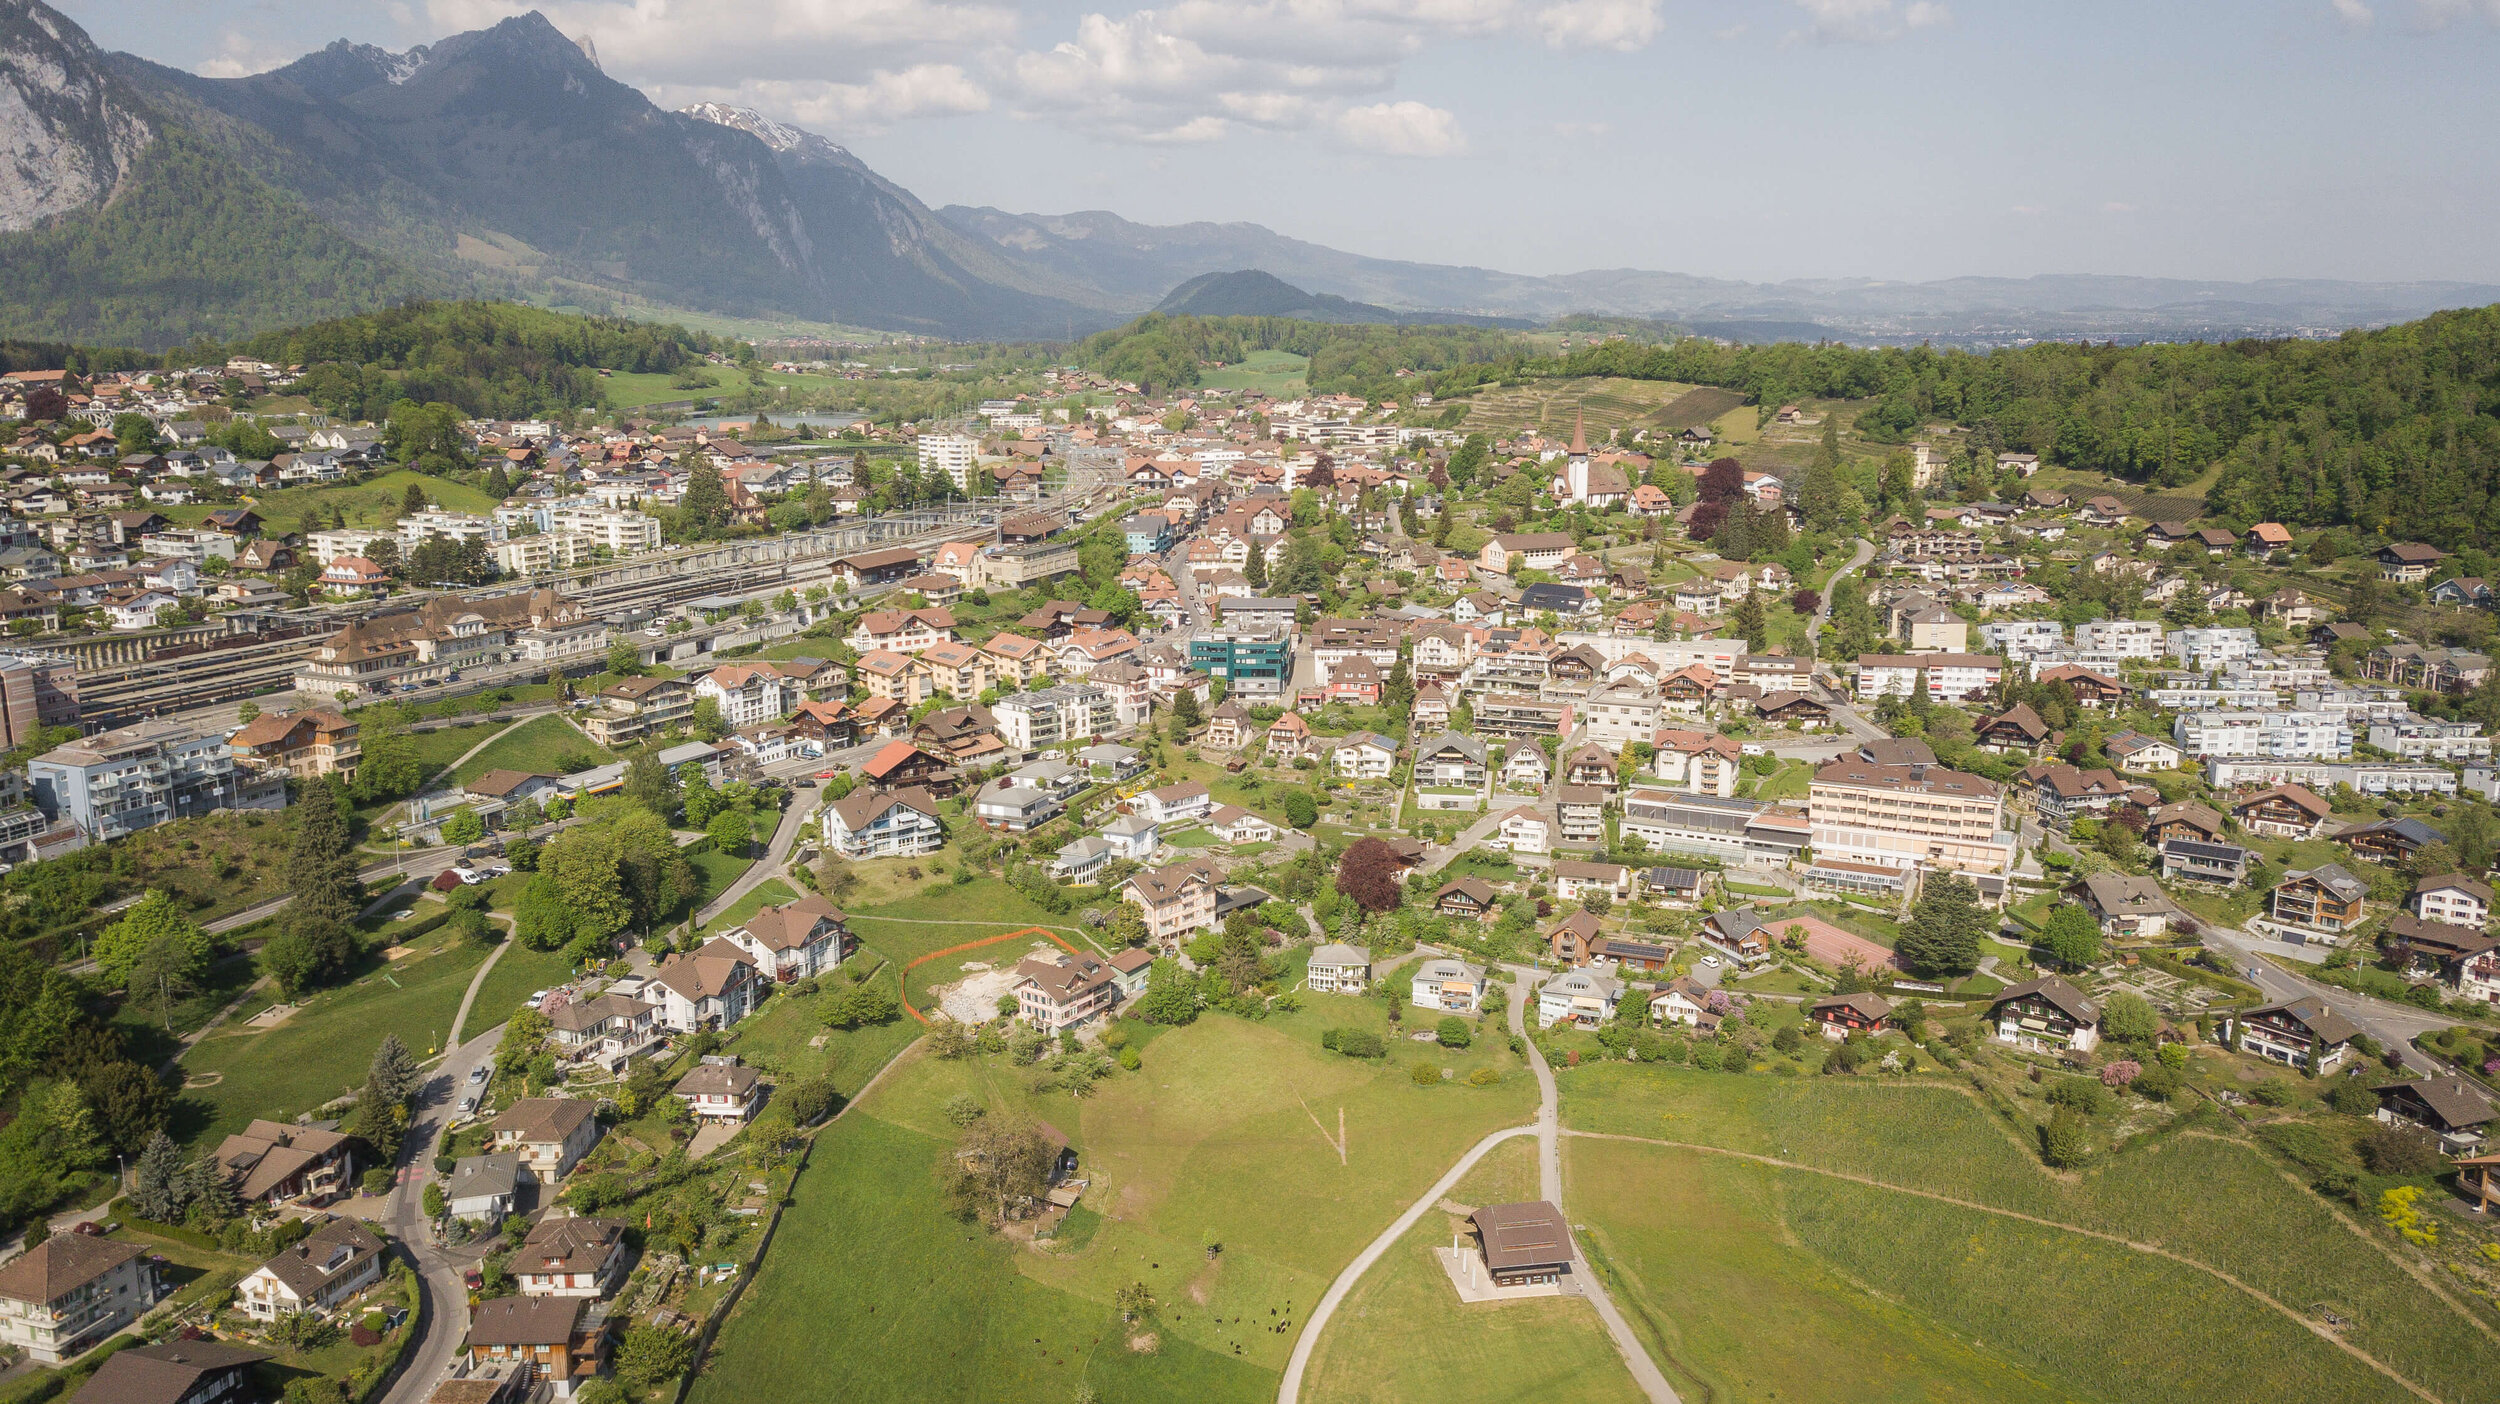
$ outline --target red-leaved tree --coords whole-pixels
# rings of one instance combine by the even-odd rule
[[[1801,616],[1811,616],[1820,608],[1821,597],[1814,589],[1799,589],[1793,594],[1790,602],[1793,610]]]
[[[1355,902],[1367,912],[1389,911],[1399,906],[1401,893],[1397,877],[1400,865],[1396,852],[1382,839],[1367,837],[1357,841],[1348,848],[1340,860],[1335,886],[1337,892]]]
[[[1703,503],[1724,502],[1742,494],[1744,490],[1742,463],[1733,458],[1722,458],[1711,463],[1699,477],[1699,498]]]

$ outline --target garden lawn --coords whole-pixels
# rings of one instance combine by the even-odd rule
[[[593,743],[559,713],[526,720],[501,735],[456,769],[453,778],[463,785],[497,769],[543,774],[558,775],[589,767],[570,763],[584,757],[594,758],[590,764],[604,764],[614,757]]]
[[[185,1142],[211,1144],[255,1118],[285,1121],[356,1089],[362,1083],[372,1055],[385,1033],[394,1033],[421,1059],[427,1058],[446,1034],[468,982],[486,953],[480,948],[455,946],[439,928],[407,958],[385,965],[377,959],[351,984],[312,995],[298,1011],[273,1029],[251,1029],[231,1021],[192,1047],[179,1066],[187,1076],[222,1075],[217,1084],[181,1092],[174,1128]]]
[[[433,783],[450,763],[493,733],[489,723],[479,722],[474,724],[449,726],[426,732],[409,732],[406,739],[411,751],[422,767],[425,779],[420,785],[420,790]],[[402,802],[398,799],[355,803],[351,810],[357,819],[368,822]]]
[[[698,890],[686,903],[671,914],[663,925],[671,925],[688,920],[692,915],[735,883],[756,862],[754,858],[721,853],[707,847],[699,851],[686,854],[687,860],[697,873],[700,885]]]
[[[900,966],[931,951],[1036,925],[1052,926],[1081,946],[1073,913],[1055,915],[997,879],[984,877],[968,883],[927,884],[909,897],[859,909],[847,909],[851,927],[865,946]]]
[[[431,503],[449,510],[475,515],[489,514],[499,501],[485,491],[406,469],[397,469],[363,482],[320,487],[284,489],[254,496],[248,500],[274,532],[294,532],[307,511],[316,513],[326,527],[334,509],[352,526],[387,526],[399,519],[409,484],[421,485]]]
[[[1317,1404],[1362,1404],[1383,1400],[1468,1401],[1481,1404],[1569,1399],[1578,1404],[1637,1404],[1646,1397],[1632,1379],[1589,1301],[1581,1296],[1556,1296],[1471,1304],[1460,1302],[1435,1253],[1467,1229],[1461,1216],[1428,1211],[1362,1279],[1339,1307],[1311,1354],[1302,1397]],[[1494,1200],[1459,1197],[1459,1202],[1476,1205]],[[1503,1146],[1534,1146],[1528,1137]]]
[[[536,951],[505,934],[507,948],[484,980],[463,1030],[463,1038],[472,1038],[509,1018],[533,992],[567,982],[574,969],[563,949]],[[509,932],[500,922],[497,930]]]
[[[822,1008],[846,975],[827,976],[823,992],[809,997],[777,990],[760,1012],[734,1027],[727,1048],[785,1084],[819,1076],[828,1077],[845,1097],[854,1096],[885,1064],[925,1030],[905,1014],[888,1023],[851,1030],[828,1029],[822,1022]],[[875,964],[875,956],[853,957],[863,970]],[[870,978],[892,980],[890,970],[879,969]]]
[[[2043,1170],[2025,1137],[1953,1082],[1867,1078],[1770,1078],[1612,1064],[1574,1071],[1563,1080],[1565,1125],[1742,1150],[2161,1246],[2232,1275],[2303,1313],[2325,1304],[2352,1323],[2343,1336],[2441,1399],[2500,1399],[2488,1367],[2495,1337],[2429,1295],[2399,1266],[2382,1231],[2355,1236],[2337,1211],[2209,1111],[2159,1135],[2139,1137],[2074,1177]],[[1979,1340],[2074,1393],[2120,1398],[2212,1397],[2226,1387],[2206,1371],[2246,1371],[2262,1392],[2300,1399],[2390,1398],[2392,1385],[2311,1333],[2209,1275],[2085,1238],[1892,1191],[1647,1147],[1627,1147],[1622,1207],[1611,1221],[1623,1267],[1658,1294],[1657,1316],[1681,1324],[1690,1305],[1680,1300],[1704,1254],[1660,1238],[1718,1218],[1704,1206],[1662,1211],[1656,1187],[1693,1180],[1761,1180],[1722,1197],[1780,1193],[1760,1208],[1828,1267],[1922,1313],[1958,1338]],[[1599,1142],[1572,1141],[1570,1168],[1613,1164]],[[1603,1190],[1592,1200],[1573,1183],[1574,1212],[1606,1219]],[[1635,1218],[1652,1247],[1632,1249]]]
[[[759,884],[721,915],[703,928],[706,935],[730,930],[738,926],[765,906],[781,905],[797,900],[799,894],[778,878],[767,880]]]

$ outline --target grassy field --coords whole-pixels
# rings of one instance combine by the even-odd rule
[[[1869,1318],[1877,1302],[1905,1308],[1942,1333],[1919,1368],[1950,1378],[1958,1342],[1976,1342],[2065,1391],[2108,1397],[2209,1397],[2225,1389],[2223,1372],[2286,1398],[2392,1398],[2388,1380],[2260,1301],[2190,1264],[2165,1261],[2089,1235],[2156,1244],[2308,1315],[2325,1306],[2350,1323],[2341,1336],[2441,1399],[2495,1399],[2489,1327],[2427,1297],[2383,1237],[2354,1237],[2337,1212],[2216,1117],[2143,1138],[2077,1176],[2046,1172],[2016,1130],[1955,1083],[1739,1077],[1611,1065],[1574,1071],[1564,1079],[1566,1125],[1772,1156],[1831,1173],[1810,1175],[1659,1147],[1570,1143],[1574,1205],[1600,1226],[1607,1254],[1634,1281],[1682,1368],[1701,1379],[1768,1369],[1770,1353],[1746,1336],[1748,1320],[1793,1320],[1801,1309],[1732,1308],[1712,1319],[1710,1301],[1741,1301],[1744,1281],[1788,1280],[1801,1298],[1833,1297],[1832,1281],[1861,1284],[1875,1296],[1816,1308],[1837,1342],[1868,1351],[1907,1342],[1899,1322]],[[1767,1263],[1696,1281],[1696,1268],[1718,1264],[1695,1240],[1749,1206],[1748,1240],[1788,1243]],[[1663,1185],[1687,1185],[1710,1201],[1662,1211],[1656,1196]],[[1816,1397],[1807,1380],[1735,1388],[1739,1394]],[[1710,1347],[1702,1324],[1715,1318],[1725,1340]]]
[[[463,1032],[464,1038],[471,1038],[509,1017],[533,992],[567,981],[574,969],[562,950],[538,951],[507,937],[508,947],[484,981]]]
[[[1581,416],[1592,443],[1620,428],[1675,430],[1711,423],[1743,402],[1738,392],[1675,383],[1592,377],[1538,381],[1519,388],[1482,390],[1470,399],[1465,431],[1512,435],[1531,428],[1551,437],[1569,437],[1576,414]]]
[[[848,1114],[821,1139],[754,1287],[725,1329],[691,1397],[703,1403],[791,1399],[1069,1400],[1081,1381],[1108,1404],[1185,1399],[1210,1404],[1273,1398],[1275,1375],[1194,1342],[1166,1326],[1152,1352],[1127,1349],[1118,1314],[1108,1302],[1059,1290],[1019,1271],[1032,1252],[948,1218],[933,1170],[949,1142],[901,1127],[861,1109]]]
[[[356,1089],[383,1034],[394,1033],[422,1059],[445,1037],[468,982],[485,955],[483,949],[453,946],[439,927],[398,962],[379,963],[348,985],[310,996],[294,1014],[270,1029],[250,1029],[232,1021],[192,1047],[180,1065],[191,1079],[217,1078],[213,1085],[191,1087],[182,1093],[174,1129],[187,1142],[212,1144],[256,1117],[285,1121]]]
[[[525,721],[505,732],[456,769],[452,778],[464,784],[497,769],[546,774],[563,774],[590,767],[574,762],[591,757],[590,765],[603,764],[614,757],[593,743],[563,715],[551,714]],[[473,734],[468,745],[477,744]]]
[[[1498,1303],[1461,1303],[1433,1252],[1467,1231],[1463,1216],[1428,1212],[1356,1286],[1316,1345],[1306,1374],[1305,1399],[1327,1403],[1379,1400],[1527,1401],[1557,1397],[1593,1401],[1638,1401],[1643,1397],[1616,1353],[1592,1307],[1581,1297],[1545,1297]],[[1451,1201],[1471,1208],[1538,1198],[1535,1140],[1520,1137],[1495,1148],[1454,1188]]]
[[[1206,389],[1250,390],[1274,396],[1292,396],[1306,389],[1308,357],[1276,350],[1253,351],[1243,362],[1202,373],[1199,384]]]
[[[620,409],[631,409],[657,403],[710,399],[729,399],[745,394],[753,385],[769,390],[786,390],[795,396],[839,384],[838,378],[830,375],[785,374],[767,371],[745,372],[736,367],[704,366],[699,371],[716,383],[708,388],[684,388],[673,385],[674,374],[666,372],[638,373],[620,371],[604,379],[601,386],[611,406]]]
[[[1303,1011],[1257,1023],[1212,1014],[1185,1028],[1145,1031],[1142,1071],[1113,1077],[1086,1100],[1034,1089],[1029,1074],[998,1057],[947,1062],[912,1053],[825,1136],[748,1303],[723,1331],[715,1363],[695,1391],[702,1401],[806,1397],[1067,1400],[1082,1382],[1106,1400],[1271,1398],[1300,1317],[1346,1260],[1463,1149],[1490,1129],[1526,1118],[1534,1085],[1499,1041],[1426,1055],[1461,1072],[1488,1065],[1504,1074],[1497,1086],[1412,1085],[1406,1045],[1380,1063],[1345,1059],[1317,1048],[1318,1030],[1331,1025],[1387,1027],[1380,1002],[1321,996]],[[973,1096],[994,1114],[1046,1119],[1078,1149],[1090,1188],[1067,1247],[1021,1248],[945,1217],[931,1170],[957,1133],[940,1109],[955,1095]],[[763,1026],[740,1042],[768,1067],[813,1054],[804,1002],[790,1002],[786,1028]],[[1129,1282],[1144,1282],[1156,1297],[1153,1353],[1131,1349],[1110,1301]],[[804,1386],[786,1382],[781,1362],[828,1332],[854,1345],[822,1363]],[[1340,1107],[1348,1133],[1343,1163],[1333,1142]]]
[[[431,502],[450,511],[484,515],[498,505],[497,499],[482,490],[401,468],[355,484],[282,489],[255,496],[248,500],[274,531],[294,531],[305,512],[315,513],[326,528],[335,509],[350,526],[388,526],[400,517],[409,484],[420,485]]]

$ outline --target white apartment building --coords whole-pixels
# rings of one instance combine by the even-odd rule
[[[917,441],[918,467],[925,474],[933,470],[945,473],[960,491],[970,494],[973,474],[977,466],[979,440],[966,435],[943,433],[921,435]]]
[[[432,509],[401,517],[397,524],[397,536],[403,555],[412,552],[429,537],[438,536],[457,542],[474,540],[491,545],[508,535],[504,526],[493,518]]]
[[[768,666],[739,664],[718,667],[696,682],[694,691],[698,700],[710,699],[718,706],[723,722],[735,731],[779,719],[790,707],[780,676]]]
[[[2217,789],[2236,790],[2295,783],[2322,794],[2344,784],[2365,795],[2459,793],[2458,772],[2445,766],[2391,762],[2340,763],[2284,759],[2215,757],[2206,762],[2207,781]]]
[[[2322,658],[2290,657],[2273,654],[2260,654],[2224,665],[2222,682],[2228,686],[2269,687],[2279,689],[2309,689],[2331,687],[2336,683],[2331,669]]]
[[[2269,711],[2214,710],[2182,714],[2174,724],[2174,740],[2183,755],[2193,757],[2266,757],[2284,759],[2342,759],[2351,756],[2355,733],[2348,720],[2325,713],[2292,710]]]
[[[2003,672],[2003,659],[1997,656],[1939,653],[1920,655],[1862,655],[1856,663],[1855,692],[1862,700],[1890,696],[1911,697],[1919,674],[1925,672],[1929,699],[1936,702],[1957,703],[1996,688]]]
[[[346,528],[318,531],[307,534],[305,542],[315,564],[325,566],[339,556],[367,556],[372,543],[381,540],[396,540],[396,532],[392,530]]]
[[[2409,714],[2401,719],[2370,725],[2367,735],[2370,746],[2408,759],[2448,762],[2484,762],[2491,756],[2491,738],[2483,735],[2478,724],[2468,721],[2446,721]]]
[[[2009,620],[1984,623],[1979,626],[1978,633],[1983,643],[2006,657],[2021,660],[2040,653],[2064,648],[2066,643],[2065,627],[2056,620]]]
[[[2153,660],[2162,656],[2165,645],[2164,627],[2159,620],[2105,620],[2078,624],[2074,630],[2074,646],[2080,651],[2105,653],[2125,659]]]
[[[1087,684],[1067,684],[1001,697],[992,709],[999,738],[1011,749],[1028,753],[1071,742],[1107,735],[1119,727],[1113,700],[1105,689]]]
[[[2492,890],[2484,883],[2460,873],[2423,879],[2409,900],[2415,915],[2424,919],[2483,931],[2489,920],[2493,898]]]
[[[2166,635],[2166,649],[2170,656],[2187,666],[2209,673],[2257,657],[2261,651],[2255,631],[2249,628],[2213,627],[2173,631]]]
[[[2236,710],[2272,710],[2282,707],[2285,699],[2281,693],[2271,689],[2230,686],[2210,687],[2166,687],[2153,689],[2145,695],[2156,706],[2175,711]]]
[[[1660,724],[1663,703],[1657,689],[1629,682],[1594,685],[1589,691],[1582,715],[1587,725],[1587,740],[1610,750],[1618,750],[1625,744],[1651,740]]]

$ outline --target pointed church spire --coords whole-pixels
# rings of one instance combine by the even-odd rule
[[[1575,456],[1586,456],[1587,449],[1582,411],[1575,410],[1574,434],[1568,451]]]

